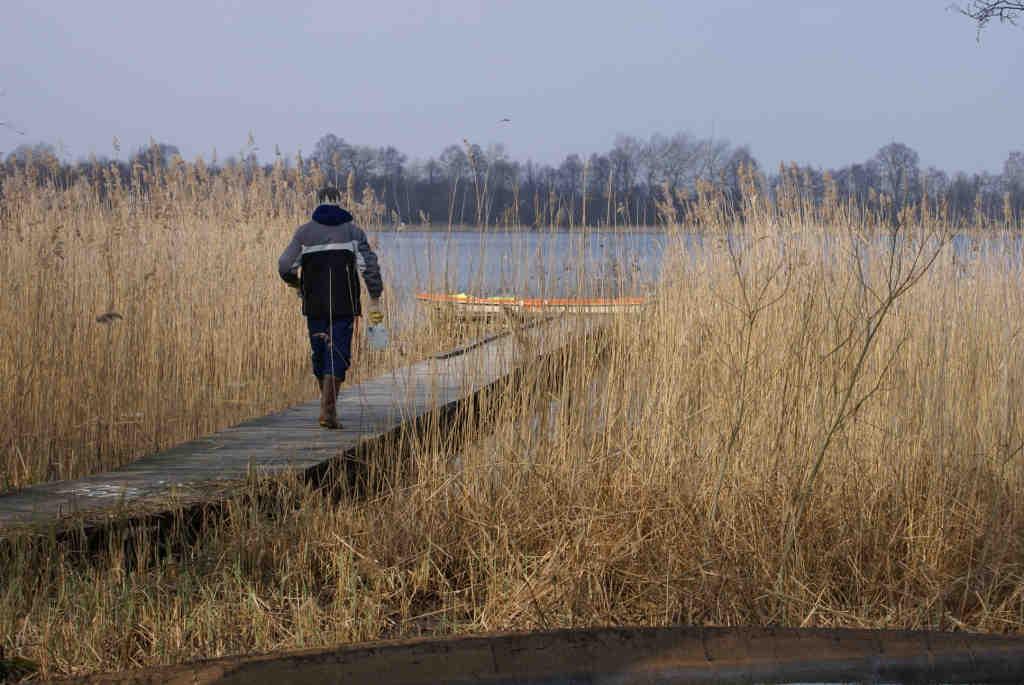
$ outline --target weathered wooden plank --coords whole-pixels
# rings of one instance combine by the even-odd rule
[[[195,503],[254,472],[272,473],[313,468],[356,448],[362,440],[377,437],[477,393],[538,356],[558,350],[572,340],[593,330],[597,326],[588,319],[563,318],[542,323],[507,336],[495,337],[394,370],[359,384],[344,387],[337,403],[343,430],[325,431],[317,426],[318,402],[305,403],[237,425],[138,460],[115,471],[87,476],[78,480],[46,483],[0,494],[0,531],[25,526],[52,525],[72,516],[85,515],[94,519],[123,514],[125,510],[158,511],[173,499]]]
[[[251,685],[309,684],[380,685],[614,683],[625,685],[684,683],[692,684],[849,682],[872,683],[1019,683],[1024,681],[1024,640],[1014,636],[905,631],[753,627],[679,627],[659,628],[603,628],[453,637],[342,645],[269,654],[237,656],[129,672],[96,675],[75,681],[84,685],[120,685],[236,683]]]

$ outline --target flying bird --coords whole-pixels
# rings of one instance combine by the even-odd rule
[[[5,119],[0,119],[0,128],[8,128],[15,133],[19,135],[25,135],[25,131],[15,126],[13,122],[8,121]],[[0,88],[0,98],[7,94],[7,90],[4,88]]]
[[[20,128],[12,122],[7,120],[0,119],[0,128],[7,128],[19,135],[25,135],[25,131]],[[5,89],[0,89],[0,97],[7,95]]]
[[[6,128],[18,135],[25,136],[25,131],[12,123],[12,122],[4,120],[0,120],[0,128]]]

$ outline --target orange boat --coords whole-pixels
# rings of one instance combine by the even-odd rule
[[[421,293],[416,295],[417,300],[438,309],[446,309],[453,313],[460,313],[471,315],[499,314],[505,312],[532,314],[559,313],[601,314],[619,313],[638,310],[648,302],[647,298],[640,297],[592,298],[524,298],[504,296],[480,297],[464,293],[451,294]]]

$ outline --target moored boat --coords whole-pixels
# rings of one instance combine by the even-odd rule
[[[445,310],[453,314],[477,315],[500,314],[504,312],[523,314],[543,314],[566,313],[589,314],[612,314],[640,310],[649,300],[644,297],[615,297],[609,298],[591,297],[526,298],[511,296],[476,296],[465,293],[448,294],[444,293],[419,293],[415,296],[419,302],[439,310]]]

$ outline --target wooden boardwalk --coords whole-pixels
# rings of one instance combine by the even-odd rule
[[[393,371],[356,385],[344,386],[338,400],[338,413],[344,429],[331,432],[317,426],[319,401],[308,402],[265,417],[258,418],[138,460],[119,469],[71,481],[50,482],[0,494],[0,534],[17,528],[59,525],[70,520],[95,523],[139,513],[154,514],[185,506],[223,499],[223,493],[255,471],[270,474],[286,471],[306,472],[356,450],[361,441],[380,438],[411,422],[466,400],[508,376],[517,367],[558,350],[576,338],[594,330],[589,321],[569,317],[558,319],[484,340]]]

